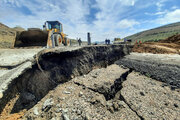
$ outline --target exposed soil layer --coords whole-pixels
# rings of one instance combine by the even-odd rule
[[[50,91],[47,96],[43,98],[40,102],[27,112],[23,118],[26,119],[62,119],[64,118],[72,120],[75,119],[81,120],[88,119],[109,119],[113,120],[126,119],[135,119],[140,120],[140,119],[123,101],[119,100],[119,99],[118,95],[115,99],[112,96],[110,100],[106,100],[105,93],[101,91],[106,91],[106,93],[113,94],[110,92],[113,91],[112,86],[116,83],[115,81],[120,78],[120,76],[128,69],[124,69],[117,65],[112,65],[105,68],[92,70],[89,74],[82,76],[77,77],[73,79],[69,82],[67,82],[61,85],[57,86],[55,90]],[[103,74],[109,72],[109,74],[112,74],[116,76],[114,76]],[[95,83],[99,80],[101,80],[101,81],[97,83],[98,84],[94,86],[91,84],[97,84]],[[103,82],[101,79],[105,80]],[[116,95],[116,93],[112,93],[115,95]]]
[[[112,64],[117,60],[128,54],[130,50],[129,46],[117,45],[113,45],[111,46],[96,46],[84,47],[79,49],[73,50],[68,51],[68,50],[64,51],[56,50],[45,50],[39,53],[32,62],[33,63],[32,68],[28,69],[22,74],[10,83],[9,82],[8,89],[3,94],[2,98],[0,99],[0,103],[1,119],[11,114],[13,115],[20,115],[15,113],[20,113],[25,110],[27,110],[33,107],[39,101],[51,90],[57,86],[58,84],[62,84],[70,80],[76,76],[78,76],[89,73],[92,70],[96,68],[106,67],[111,64]],[[18,99],[15,99],[16,95],[19,95]],[[10,104],[11,107],[6,107],[7,104]],[[9,111],[6,114],[2,111]]]
[[[177,90],[172,91],[168,86],[163,86],[162,87],[163,83],[147,77],[123,67],[115,64],[106,67],[108,68],[95,69],[90,72],[86,75],[80,76],[74,78],[70,81],[63,84],[57,86],[54,90],[50,91],[47,95],[32,108],[25,113],[23,119],[38,119],[47,120],[52,119],[75,120],[73,119],[82,120],[95,120],[99,119],[106,120],[140,120],[163,119],[179,119],[178,115],[180,111],[180,100],[179,91]],[[109,95],[107,98],[107,93]]]
[[[162,54],[166,54],[164,53],[171,54],[180,54],[180,35],[175,35],[173,36],[172,36],[164,40],[162,40],[158,42],[151,42],[141,43],[135,44],[133,48],[133,52],[146,53]]]

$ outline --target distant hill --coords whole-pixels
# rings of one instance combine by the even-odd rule
[[[156,28],[140,32],[130,36],[124,37],[127,39],[131,39],[133,43],[134,42],[137,41],[135,40],[143,42],[150,41],[150,42],[162,40],[167,38],[171,36],[176,34],[180,34],[180,22],[176,22],[178,23],[174,23],[166,25]]]
[[[25,29],[19,26],[12,28],[13,30],[18,31],[25,31]]]
[[[11,48],[13,45],[15,38],[16,31],[24,31],[24,29],[20,27],[10,28],[7,26],[1,23],[0,24],[0,48]]]

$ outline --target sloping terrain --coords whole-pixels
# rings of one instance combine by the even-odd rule
[[[140,32],[130,36],[126,37],[127,39],[131,39],[133,42],[134,44],[136,41],[140,41],[143,42],[148,41],[150,42],[162,40],[167,38],[173,35],[178,34],[180,33],[180,22],[176,22],[178,23],[174,23],[166,25],[156,28]]]
[[[162,40],[158,42],[150,42],[140,43],[136,43],[133,48],[133,52],[146,53],[163,54],[167,53],[168,54],[180,54],[180,34],[176,35],[174,35],[164,40]]]
[[[0,24],[0,48],[11,48],[13,46],[15,38],[16,32],[17,31],[24,31],[24,29],[20,27],[10,28],[7,26],[1,23]]]

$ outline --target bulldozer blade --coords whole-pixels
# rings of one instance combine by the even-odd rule
[[[48,36],[48,32],[40,30],[27,30],[29,31],[24,31],[19,33],[19,31],[16,35],[15,41],[14,43],[14,47],[23,47],[38,46],[47,46]]]

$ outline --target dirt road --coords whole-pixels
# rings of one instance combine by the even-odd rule
[[[175,55],[161,54],[141,53],[131,53],[131,54],[122,59],[118,61],[117,60],[117,64],[126,66],[126,67],[130,68],[157,80],[164,82],[168,85],[170,85],[172,89],[179,88],[180,88],[180,55],[176,54]]]

